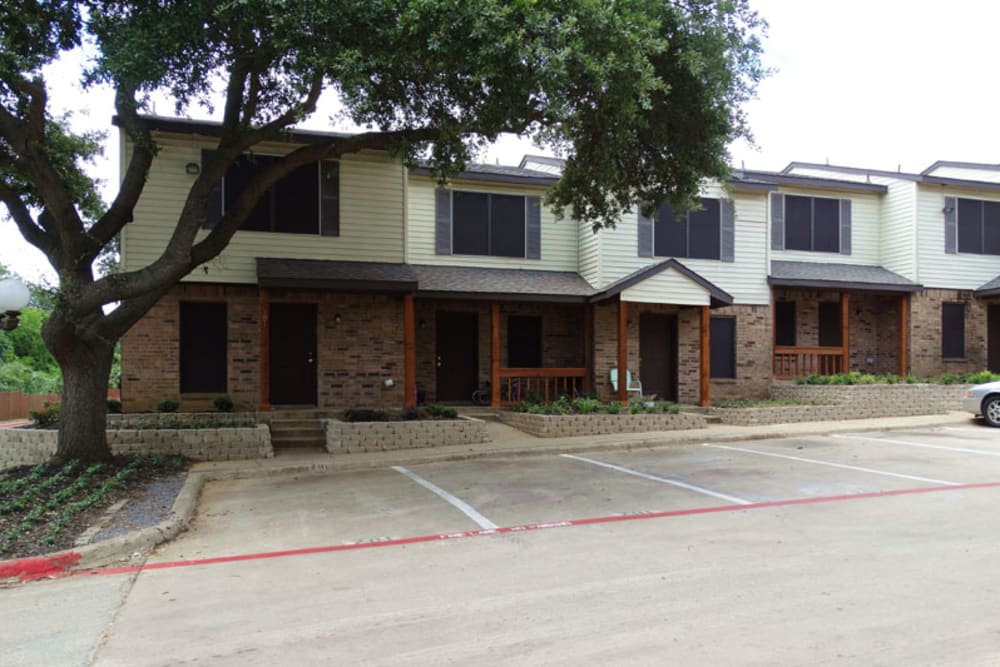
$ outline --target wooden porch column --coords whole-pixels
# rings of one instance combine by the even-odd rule
[[[703,407],[707,407],[711,405],[710,389],[710,306],[701,306],[700,319],[700,377],[699,405]]]
[[[841,372],[845,373],[849,372],[849,351],[850,347],[849,332],[849,294],[845,292],[841,292],[841,297],[842,351]]]
[[[412,293],[408,293],[403,296],[404,317],[404,407],[413,407],[417,405],[416,384],[415,334],[414,297]]]
[[[270,372],[270,330],[269,326],[270,312],[269,290],[260,287],[259,292],[259,376],[259,410],[263,412],[271,411],[269,386]]]
[[[627,403],[628,365],[627,342],[627,307],[626,302],[619,297],[618,310],[618,343],[617,356],[618,382],[617,399],[623,403]]]
[[[491,323],[490,330],[491,334],[490,349],[491,403],[491,407],[499,407],[501,402],[500,370],[500,350],[499,337],[500,323],[499,304],[495,302],[491,304]]]
[[[594,305],[590,303],[584,304],[584,356],[585,374],[583,380],[583,388],[585,392],[589,393],[593,392],[594,382],[593,374],[594,366]]]
[[[777,375],[776,368],[776,352],[775,352],[777,344],[776,331],[777,320],[776,309],[776,291],[771,287],[770,294],[770,303],[772,318],[772,350],[771,354],[772,378]]]
[[[898,363],[898,372],[901,377],[905,377],[908,373],[909,335],[909,295],[904,293],[900,296],[899,311],[899,340]]]

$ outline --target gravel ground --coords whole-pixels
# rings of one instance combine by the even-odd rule
[[[186,474],[182,473],[175,477],[151,482],[140,492],[132,495],[125,506],[113,516],[110,524],[98,532],[90,542],[95,542],[115,537],[155,525],[168,516],[174,501],[185,481]]]

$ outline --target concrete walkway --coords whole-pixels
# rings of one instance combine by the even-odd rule
[[[483,458],[658,447],[706,442],[728,442],[827,434],[834,431],[853,432],[930,427],[941,425],[972,422],[974,417],[964,412],[951,412],[946,414],[903,417],[748,426],[709,424],[707,428],[692,430],[548,438],[534,437],[497,421],[487,421],[487,428],[492,441],[488,443],[335,455],[315,450],[282,450],[272,459],[197,463],[192,471],[207,473],[209,477],[240,478],[291,473],[360,470],[402,465]]]

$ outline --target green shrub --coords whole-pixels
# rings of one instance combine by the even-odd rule
[[[382,422],[389,421],[389,415],[385,412],[381,410],[365,409],[349,409],[344,411],[343,416],[343,420],[347,422]]]
[[[403,420],[412,421],[423,420],[431,418],[429,411],[422,407],[412,406],[404,409],[401,415]]]
[[[162,399],[156,406],[156,411],[160,413],[174,413],[178,411],[180,405],[178,400],[171,399]]]
[[[605,408],[608,414],[620,414],[622,410],[622,405],[616,401],[612,401],[607,404]]]
[[[440,419],[454,419],[458,418],[458,410],[449,406],[443,406],[434,404],[426,405],[426,411],[430,416],[431,418]]]
[[[107,412],[111,414],[122,414],[122,402],[117,399],[108,398],[106,402],[107,404]]]
[[[47,402],[45,402],[41,410],[29,412],[29,416],[32,421],[35,428],[44,429],[57,428],[59,421],[60,405]]]
[[[231,398],[227,395],[217,396],[213,401],[213,406],[216,411],[226,413],[232,412],[234,408],[234,404]]]

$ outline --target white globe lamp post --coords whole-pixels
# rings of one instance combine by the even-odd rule
[[[28,288],[19,280],[12,278],[0,279],[0,330],[11,331],[18,327],[20,311],[29,304],[30,296]]]

